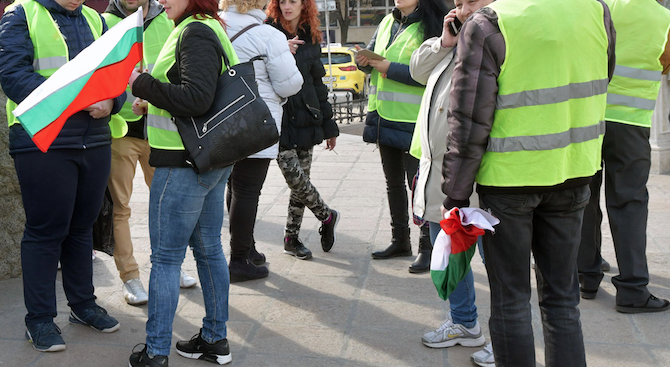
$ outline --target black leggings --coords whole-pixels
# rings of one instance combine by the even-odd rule
[[[405,178],[407,181],[407,186],[411,185],[412,180],[418,169],[419,161],[407,152],[399,149],[383,145],[379,145],[379,150],[387,185],[387,193],[391,217],[391,224],[393,228],[403,227],[405,228],[409,226],[409,211],[407,190],[405,186]]]
[[[226,202],[229,213],[229,228],[231,236],[230,244],[231,246],[231,259],[235,258],[242,259],[247,258],[254,242],[253,234],[257,212],[260,193],[267,175],[268,170],[271,159],[265,159],[247,158],[236,163],[229,179],[229,183],[227,189]]]

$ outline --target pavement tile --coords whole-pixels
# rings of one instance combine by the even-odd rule
[[[341,367],[341,362],[337,360],[333,360],[329,358],[307,357],[299,357],[270,354],[247,354],[236,365],[243,366],[268,367],[284,367],[288,366],[295,367]],[[233,356],[233,362],[230,366],[235,366],[236,364],[235,356]]]
[[[298,356],[321,357],[339,357],[344,343],[344,332],[325,327],[296,325],[290,324],[264,323],[258,331],[249,342],[251,349],[260,351],[277,356]]]
[[[316,298],[318,299],[300,297],[276,298],[265,315],[264,322],[266,325],[270,323],[296,325],[326,327],[335,330],[344,330],[351,312],[351,301],[346,299]]]
[[[409,332],[400,332],[397,330],[384,330],[356,328],[351,333],[345,358],[353,362],[366,363],[375,366],[406,366],[410,367],[425,366],[439,366],[443,365],[443,356],[441,350],[431,350],[425,347],[415,333]]]
[[[586,359],[588,367],[607,367],[614,366],[641,367],[664,366],[655,364],[652,358],[645,348],[625,345],[594,345],[586,344]]]

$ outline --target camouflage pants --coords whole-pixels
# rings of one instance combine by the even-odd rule
[[[325,204],[316,188],[312,184],[309,177],[313,153],[313,149],[306,150],[298,149],[282,150],[281,147],[277,159],[278,166],[281,170],[290,189],[291,193],[288,208],[288,212],[285,230],[285,236],[294,237],[298,237],[303,217],[305,206],[307,206],[320,221],[326,220],[330,214],[330,208]]]

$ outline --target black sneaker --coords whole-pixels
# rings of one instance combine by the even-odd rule
[[[65,342],[61,336],[61,331],[55,323],[51,321],[28,326],[25,334],[25,338],[32,343],[35,349],[41,352],[55,352],[65,350],[66,348]]]
[[[292,255],[299,259],[303,260],[307,260],[312,258],[312,254],[310,250],[306,248],[299,238],[295,237],[284,237],[284,254]]]
[[[129,367],[168,367],[168,356],[155,356],[151,359],[147,353],[147,346],[144,344],[138,344],[133,348],[133,352],[129,359]],[[137,352],[134,350],[140,345],[144,345],[144,347],[141,351]]]
[[[78,314],[72,310],[69,319],[70,323],[86,325],[100,332],[109,333],[113,332],[119,329],[120,325],[116,319],[108,315],[105,309],[97,305],[95,305],[82,311]]]
[[[318,232],[321,234],[321,243],[323,251],[327,252],[331,250],[336,240],[336,235],[335,230],[339,221],[340,217],[339,212],[331,208],[331,215],[330,222],[326,224],[322,222],[322,225]]]
[[[196,334],[188,341],[180,341],[176,343],[176,347],[178,354],[186,358],[203,360],[223,365],[231,362],[232,358],[228,342],[225,338],[212,344],[208,343],[201,338],[202,328],[200,333]]]
[[[230,282],[234,283],[264,278],[268,276],[269,272],[266,266],[257,266],[252,263],[249,259],[233,259],[232,256],[229,265]]]

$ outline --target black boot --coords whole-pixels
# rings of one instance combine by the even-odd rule
[[[433,247],[430,240],[430,235],[429,228],[427,225],[421,227],[421,231],[419,241],[419,253],[417,257],[414,262],[410,265],[409,270],[410,273],[423,273],[429,271],[430,267],[432,251]]]
[[[394,227],[392,230],[392,239],[390,244],[385,250],[373,252],[371,257],[374,259],[386,259],[403,256],[412,256],[412,253],[410,241],[410,231],[408,227]]]
[[[234,283],[264,278],[268,276],[269,272],[266,266],[256,266],[246,257],[232,257],[229,264],[230,282]]]
[[[255,240],[253,239],[252,238],[251,249],[249,253],[249,259],[254,265],[258,266],[262,265],[266,262],[266,258],[264,254],[257,251],[255,245]]]

